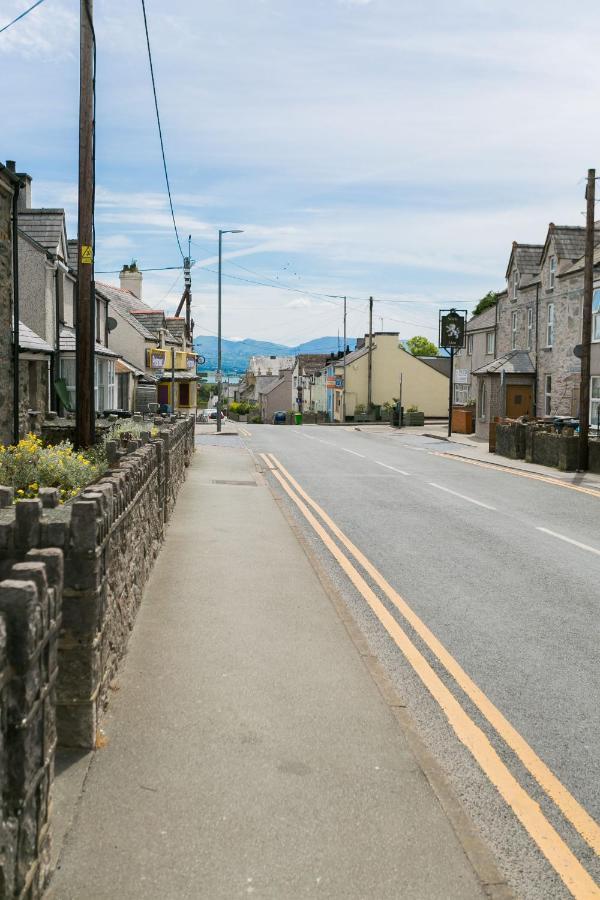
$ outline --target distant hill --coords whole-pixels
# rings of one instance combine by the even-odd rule
[[[233,373],[241,373],[246,371],[248,361],[251,356],[256,355],[267,356],[271,355],[282,356],[291,356],[303,353],[336,353],[338,348],[338,338],[328,336],[318,338],[293,346],[252,339],[246,339],[239,341],[222,340],[222,371]],[[217,366],[217,338],[213,336],[206,336],[202,335],[194,339],[194,349],[205,358],[206,362],[201,368],[207,370],[214,370]],[[355,348],[356,338],[349,338],[347,342],[351,349]]]

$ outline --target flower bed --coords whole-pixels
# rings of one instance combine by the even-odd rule
[[[76,452],[70,442],[64,442],[54,445],[45,445],[37,435],[30,434],[14,446],[0,445],[0,484],[13,487],[16,500],[37,498],[40,487],[55,487],[59,489],[61,504],[76,496],[91,482],[98,478],[107,467],[103,447],[99,447],[88,451]]]

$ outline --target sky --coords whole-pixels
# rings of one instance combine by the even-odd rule
[[[228,339],[254,338],[292,344],[343,330],[341,294],[349,296],[347,335],[358,336],[368,329],[368,296],[374,296],[374,330],[398,331],[403,339],[421,333],[436,341],[439,307],[471,308],[490,289],[502,289],[512,241],[544,243],[548,223],[583,225],[586,169],[600,165],[600,117],[596,116],[599,4],[580,0],[571,14],[559,0],[452,0],[430,0],[426,5],[403,0],[145,0],[177,226],[184,249],[192,236],[193,315],[197,334],[217,332],[216,252],[218,228],[244,229],[242,234],[223,236],[223,333]],[[118,283],[117,270],[134,258],[142,270],[181,265],[166,195],[139,0],[94,0],[97,41],[97,152],[96,279]],[[0,78],[3,89],[0,160],[12,159],[33,177],[33,205],[67,209],[69,236],[76,237],[79,8],[78,0],[48,0],[0,36]],[[184,286],[181,271],[170,269],[144,273],[144,301],[173,313]],[[32,0],[1,0],[0,27],[25,9]]]

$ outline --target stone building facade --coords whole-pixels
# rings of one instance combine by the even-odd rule
[[[0,379],[0,443],[10,443],[13,435],[13,358],[12,349],[13,285],[13,245],[12,212],[14,193],[18,186],[16,176],[0,163],[0,371],[3,375]]]

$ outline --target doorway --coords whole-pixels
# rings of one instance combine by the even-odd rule
[[[506,388],[506,416],[509,418],[518,418],[521,416],[531,416],[533,412],[533,389],[532,385],[519,385],[509,384]]]

